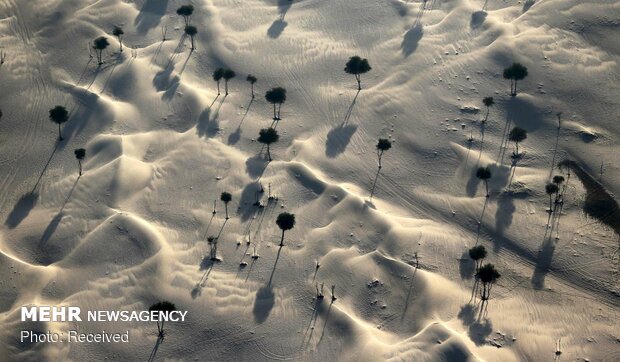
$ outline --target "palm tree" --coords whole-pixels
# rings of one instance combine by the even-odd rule
[[[227,208],[228,203],[232,200],[232,196],[230,193],[226,192],[222,192],[220,198],[221,201],[224,202],[225,206],[226,214],[226,219],[229,219]]]
[[[268,102],[273,104],[274,120],[280,120],[280,112],[281,106],[286,100],[286,89],[279,87],[275,87],[265,93],[265,98]],[[278,105],[277,112],[276,111],[276,105]]]
[[[97,56],[98,60],[98,64],[101,65],[103,64],[102,57],[102,53],[109,45],[107,38],[102,36],[95,39],[93,43],[93,49],[95,49]]]
[[[227,70],[224,70],[223,77],[225,81],[225,95],[227,95],[229,94],[228,89],[228,81],[236,76],[236,74],[233,70],[229,69],[225,69]]]
[[[277,132],[274,128],[270,127],[271,128],[261,129],[259,132],[258,142],[262,143],[266,145],[267,145],[267,150],[268,160],[272,162],[272,159],[270,153],[270,144],[277,142],[279,140],[279,136]]]
[[[194,38],[197,33],[197,29],[196,27],[191,25],[187,25],[185,28],[185,34],[189,35],[191,40],[191,48],[192,52],[194,49],[195,51]]]
[[[175,304],[172,303],[168,301],[163,301],[156,303],[149,307],[149,312],[170,312],[175,311],[177,310]],[[158,332],[159,337],[164,337],[164,320],[161,321],[161,326],[158,318],[157,322]]]
[[[380,170],[382,167],[382,159],[383,153],[391,148],[391,142],[387,139],[380,138],[376,146],[377,153],[379,166],[378,167]]]
[[[517,96],[517,82],[524,79],[528,75],[528,71],[526,67],[519,63],[513,63],[512,65],[504,69],[503,76],[506,79],[511,79],[511,96]]]
[[[213,72],[212,76],[213,80],[214,80],[218,83],[217,84],[218,95],[220,95],[220,82],[223,77],[225,71],[226,70],[222,68],[218,68]]]
[[[487,252],[484,246],[480,245],[470,248],[468,252],[470,257],[475,263],[475,267],[476,277],[478,277],[478,273],[483,259],[487,256]]]
[[[564,183],[565,179],[564,177],[560,175],[557,175],[552,178],[552,182],[558,186],[558,191],[556,194],[556,198],[555,202],[558,203],[560,199],[563,195],[560,192],[560,186]]]
[[[249,74],[246,79],[251,85],[251,95],[253,100],[255,98],[254,89],[254,85],[257,81],[257,78],[254,76],[250,74]]]
[[[487,110],[484,121],[482,121],[486,123],[486,122],[488,119],[490,108],[491,107],[494,105],[494,98],[492,97],[484,97],[483,100],[483,104],[486,106]]]
[[[123,52],[123,45],[122,41],[124,33],[123,29],[121,27],[115,26],[112,32],[113,35],[116,36],[119,42],[120,50],[120,52]]]
[[[78,148],[80,149],[75,149],[74,152],[75,156],[78,161],[79,167],[79,176],[82,176],[82,160],[85,158],[86,154],[86,150],[83,148]]]
[[[493,264],[486,264],[480,267],[478,271],[478,277],[483,284],[483,289],[481,292],[481,299],[483,302],[489,300],[490,293],[492,286],[497,280],[501,276],[499,272],[498,272]]]
[[[276,223],[281,230],[282,230],[280,246],[284,246],[284,234],[286,230],[289,230],[293,228],[295,224],[295,216],[296,215],[285,212],[279,214],[276,220]]]
[[[488,181],[492,176],[489,166],[485,167],[479,167],[476,172],[476,177],[481,180],[485,182],[486,193],[486,197],[489,197],[489,194]]]
[[[61,132],[61,124],[66,123],[68,120],[68,112],[64,106],[57,105],[49,111],[49,118],[50,120],[58,125],[59,140],[62,141],[63,139]]]
[[[559,189],[558,185],[553,183],[548,183],[545,187],[546,192],[549,196],[549,213],[553,213],[552,195],[558,193]]]
[[[367,59],[363,59],[358,56],[354,56],[349,59],[345,65],[344,71],[349,74],[353,74],[355,76],[358,86],[358,91],[362,90],[361,85],[361,74],[366,73],[372,69]]]
[[[194,9],[193,5],[189,4],[190,5],[183,5],[179,7],[176,11],[177,14],[183,17],[185,24],[186,27],[190,25],[191,17],[193,13]]]
[[[519,127],[514,127],[509,133],[509,140],[513,142],[515,142],[516,152],[512,155],[517,158],[520,157],[519,150],[519,143],[523,141],[527,138],[527,132],[523,129]]]

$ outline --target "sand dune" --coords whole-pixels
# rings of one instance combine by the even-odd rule
[[[616,360],[620,358],[617,213],[620,173],[615,156],[618,149],[618,19],[620,2],[571,0],[511,2],[460,0],[399,1],[255,0],[195,0],[191,23],[197,27],[194,51],[175,9],[184,2],[163,0],[31,1],[0,0],[0,49],[8,55],[0,68],[0,215],[3,219],[0,235],[0,360],[253,360],[470,361]],[[158,300],[168,300],[189,313],[186,323],[166,325],[167,336],[159,340],[154,324],[120,323],[113,328],[131,331],[130,344],[64,344],[20,343],[20,330],[68,332],[74,323],[19,321],[21,305],[68,305],[93,310],[144,310]],[[501,276],[484,311],[472,299],[475,267],[466,250],[483,244]],[[560,211],[550,216],[545,185],[557,174],[564,174],[566,189]],[[373,69],[362,77],[363,90],[357,92],[355,78],[342,70],[348,58],[356,54],[369,59]],[[527,66],[529,74],[512,97],[501,71],[515,60]],[[265,91],[280,85],[288,90],[279,122],[272,121],[272,106],[264,98]],[[59,143],[56,125],[48,121],[48,110],[59,103],[71,112]],[[218,66],[233,69],[238,75],[229,82],[230,94],[218,93],[212,73]],[[280,212],[295,213],[297,221],[281,248],[276,218]],[[271,162],[266,159],[266,147],[257,141],[259,129],[275,126],[281,139],[270,146]],[[519,145],[524,157],[515,160],[508,133],[515,125],[528,131],[528,138]],[[110,41],[100,66],[89,45],[99,35]],[[379,137],[392,141],[378,173],[375,145]],[[475,171],[482,166],[490,167],[489,198]],[[124,52],[111,32],[115,24],[124,28]],[[109,323],[84,322],[80,330],[111,329]],[[85,148],[82,177],[72,150]],[[247,74],[257,75],[256,98],[251,99]],[[570,175],[556,166],[562,160],[576,161]],[[495,97],[486,122],[482,97]],[[232,194],[226,220],[220,192]],[[316,299],[317,284],[324,284],[324,299]],[[217,237],[216,259],[208,236]],[[599,220],[591,210],[609,210]]]

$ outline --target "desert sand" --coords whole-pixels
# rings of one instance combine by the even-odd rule
[[[481,0],[194,0],[191,24],[197,28],[194,51],[176,9],[187,2],[174,0],[0,0],[0,49],[5,56],[0,73],[0,359],[12,361],[176,360],[431,361],[620,361],[619,215],[615,195],[620,194],[619,139],[620,89],[620,2],[614,0],[485,1]],[[95,310],[143,310],[164,299],[189,312],[187,323],[167,324],[163,341],[152,323],[22,323],[19,312],[21,305],[63,305]],[[131,343],[20,343],[19,331],[26,328],[44,331],[130,330]],[[489,253],[483,261],[494,264],[500,274],[484,311],[472,293],[475,268],[467,249],[482,244]],[[566,177],[563,203],[551,216],[545,186],[555,174]],[[355,54],[368,59],[373,70],[363,75],[360,93],[353,75],[343,72],[346,61]],[[515,61],[527,66],[528,74],[513,97],[502,71]],[[264,93],[277,85],[288,90],[277,123]],[[218,66],[234,70],[237,76],[229,81],[230,95],[219,94],[211,75]],[[282,212],[294,213],[297,221],[281,248],[276,217]],[[62,126],[63,142],[47,113],[55,104],[67,107],[70,119]],[[280,140],[270,146],[271,163],[258,139],[259,130],[276,125]],[[505,136],[514,125],[527,130],[528,138],[520,144],[521,158],[511,158],[515,146]],[[392,141],[378,175],[375,145],[379,137]],[[100,66],[90,45],[100,35],[109,39]],[[488,166],[491,173],[489,198],[475,170]],[[123,53],[111,32],[114,25],[124,28]],[[83,175],[78,177],[77,147],[86,149]],[[227,221],[220,197],[222,191],[232,194]],[[256,75],[256,98],[252,100],[247,75]],[[483,97],[495,98],[486,123]],[[325,284],[325,299],[316,299],[316,284]],[[216,261],[207,237],[217,237]],[[563,160],[573,161],[568,169],[556,167]]]

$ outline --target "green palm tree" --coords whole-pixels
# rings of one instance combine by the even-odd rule
[[[61,124],[66,123],[69,119],[68,112],[64,106],[57,105],[49,111],[49,119],[53,122],[57,124],[58,124],[58,128],[59,140],[62,141],[63,139],[61,131]]]
[[[223,203],[224,201],[225,207],[226,219],[229,219],[227,207],[228,203],[232,200],[232,196],[230,193],[226,192],[222,192],[221,195],[220,199]]]
[[[258,142],[259,142],[266,145],[267,146],[267,150],[268,160],[272,162],[272,158],[270,152],[270,145],[273,143],[277,142],[279,140],[279,136],[277,132],[274,128],[270,127],[271,128],[261,129],[259,132]]]
[[[175,304],[172,303],[168,301],[161,301],[157,303],[156,303],[149,307],[149,312],[170,312],[175,311],[177,310]],[[164,320],[161,321],[161,326],[159,320],[157,320],[158,333],[159,337],[164,337]]]
[[[480,245],[473,247],[469,249],[468,253],[471,259],[474,260],[475,264],[475,268],[476,276],[477,278],[477,272],[478,274],[483,259],[487,256],[487,252],[484,246]]]
[[[361,83],[361,75],[368,72],[372,69],[367,59],[363,59],[358,56],[354,56],[349,59],[345,65],[344,71],[349,74],[351,74],[355,76],[358,86],[358,91],[362,90]]]
[[[115,26],[112,32],[113,35],[118,38],[120,48],[120,52],[123,52],[123,43],[122,43],[124,32],[122,28],[118,26]]]
[[[545,187],[545,191],[549,196],[549,213],[552,213],[553,211],[552,195],[557,194],[559,190],[559,188],[557,184],[553,183],[548,183]]]
[[[481,292],[481,301],[488,301],[490,296],[491,289],[493,285],[501,276],[499,272],[498,272],[493,264],[486,264],[480,267],[478,272],[478,276],[479,280],[483,283],[483,288]]]
[[[86,155],[86,150],[83,148],[78,148],[80,149],[75,149],[74,152],[75,156],[78,161],[79,169],[79,176],[82,176],[82,159],[83,161]]]
[[[229,94],[228,89],[228,81],[236,76],[236,74],[233,70],[229,69],[225,69],[223,74],[223,78],[225,81],[225,95],[227,95]]]
[[[194,9],[193,5],[189,4],[187,5],[183,5],[179,7],[176,11],[177,14],[183,17],[184,21],[186,27],[190,25],[191,17],[193,13]]]
[[[286,100],[286,89],[281,87],[275,87],[265,93],[265,98],[268,102],[273,104],[274,120],[280,120],[280,114],[281,106]],[[276,105],[279,107],[276,109]]]
[[[109,45],[107,38],[102,36],[95,39],[93,43],[93,49],[95,49],[97,56],[99,66],[103,64],[102,57],[102,53]]]
[[[524,79],[528,75],[528,71],[526,67],[519,63],[514,62],[511,66],[504,69],[503,76],[506,79],[511,79],[511,96],[517,96],[517,82]]]
[[[225,70],[224,68],[218,68],[213,72],[212,76],[213,80],[217,82],[217,85],[218,95],[220,95],[220,82],[223,77]]]
[[[284,237],[285,231],[290,230],[294,227],[296,221],[295,220],[295,215],[290,213],[285,212],[279,214],[276,220],[276,223],[278,226],[282,231],[281,237],[280,246],[284,246]]]
[[[392,146],[391,142],[387,139],[380,138],[376,146],[377,153],[379,166],[378,167],[380,170],[382,167],[382,157],[385,151],[389,150]]]
[[[254,85],[257,81],[257,78],[254,76],[250,74],[249,74],[246,79],[251,85],[251,95],[253,100],[255,98],[254,89]]]
[[[494,104],[494,98],[492,97],[484,97],[483,99],[483,103],[487,109],[484,121],[482,122],[487,122],[490,110],[490,106],[491,108]]]
[[[184,30],[186,35],[190,36],[191,42],[191,49],[192,51],[196,49],[195,48],[194,38],[197,33],[197,29],[196,27],[191,25],[187,25]]]
[[[509,133],[509,140],[516,143],[515,144],[516,150],[514,154],[513,152],[514,157],[520,157],[519,148],[519,143],[523,141],[527,138],[527,132],[523,129],[519,127],[514,127]]]
[[[479,179],[484,181],[486,190],[486,197],[489,197],[489,192],[488,181],[492,176],[489,166],[485,167],[479,167],[476,172],[476,177]]]

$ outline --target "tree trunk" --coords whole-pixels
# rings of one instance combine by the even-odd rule
[[[194,38],[193,36],[189,37],[191,38],[191,50],[194,50],[195,49],[194,42]]]
[[[382,167],[382,157],[383,151],[380,151],[378,154],[378,161],[379,165],[378,166],[380,170]]]
[[[254,91],[254,86],[252,82],[251,85],[251,96],[253,100],[255,98]]]
[[[156,321],[158,330],[158,335],[160,335],[161,337],[162,333],[162,329],[160,325],[159,320]]]
[[[278,110],[277,112],[278,114],[277,117],[279,121],[281,118],[281,107],[282,103],[278,103]]]
[[[285,230],[282,230],[282,232],[280,246],[284,246],[284,236]]]
[[[267,150],[268,160],[271,161],[272,161],[272,159],[270,153],[270,144],[267,144]]]
[[[488,180],[485,179],[486,196],[487,197],[489,197],[489,191],[488,184]]]
[[[273,103],[273,111],[274,115],[273,119],[276,120],[277,118],[276,109],[276,105],[277,104]]]
[[[59,140],[62,141],[63,139],[61,132],[61,126],[59,122],[58,125],[58,130],[59,136]]]
[[[229,219],[227,208],[227,201],[225,204],[225,211],[226,217],[224,218]]]
[[[490,107],[487,107],[487,111],[486,113],[484,122],[486,123],[488,119],[490,109],[488,108]]]
[[[123,52],[123,48],[122,39],[119,35],[118,39],[119,41],[120,50],[121,54]]]
[[[552,201],[552,194],[549,194],[549,213],[551,214],[553,212]]]
[[[78,160],[79,166],[79,176],[82,176],[82,165],[81,160]]]
[[[358,91],[362,89],[361,86],[361,76],[357,74],[356,75],[355,74],[358,85]]]
[[[218,95],[220,95],[220,82],[218,79],[217,84]]]
[[[517,94],[517,81],[515,78],[514,85],[514,89],[513,96],[516,96]]]
[[[518,158],[519,154],[519,143],[517,142],[515,143],[516,149],[516,153],[515,157],[516,155]]]

